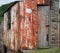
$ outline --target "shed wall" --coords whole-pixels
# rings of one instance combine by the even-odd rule
[[[9,48],[13,50],[17,50],[18,48],[17,49],[18,45],[18,42],[17,44],[18,40],[18,34],[17,36],[18,32],[17,23],[16,12],[17,8],[17,4],[15,4],[10,10],[11,15],[10,19],[11,17],[11,29],[8,29],[8,10],[4,15],[4,44]],[[6,39],[6,40],[5,41],[5,39]]]
[[[32,3],[32,0],[27,1],[29,0],[27,0],[25,1],[16,3],[13,7],[12,6],[10,10],[11,14],[11,29],[10,30],[6,29],[8,28],[7,24],[8,24],[7,20],[8,21],[7,17],[8,19],[8,10],[4,15],[4,34],[5,32],[4,37],[4,43],[7,47],[11,48],[11,49],[16,51],[20,49],[20,48],[25,49],[33,49],[37,48],[37,46],[38,42],[37,44],[38,39],[37,41],[38,32],[37,34],[38,30],[38,26],[37,15],[37,4],[45,4],[45,1],[43,0],[34,0]],[[44,20],[43,19],[43,21],[44,21]]]

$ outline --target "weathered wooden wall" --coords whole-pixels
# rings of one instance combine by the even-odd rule
[[[13,49],[17,49],[18,42],[17,44],[18,41],[17,38],[18,35],[17,24],[16,12],[17,10],[17,4],[16,4],[10,9],[11,17],[11,29],[8,29],[8,10],[4,15],[4,44],[9,48]]]
[[[37,48],[37,40],[38,42],[37,38],[38,34],[37,35],[38,29],[38,23],[37,16],[38,18],[37,13],[37,4],[41,5],[41,4],[45,5],[49,5],[48,1],[47,3],[43,0],[33,0],[35,1],[29,0],[25,0],[22,2],[20,2],[16,3],[13,7],[12,6],[10,10],[11,14],[11,29],[8,29],[8,25],[7,27],[8,21],[8,10],[4,15],[4,43],[8,48],[12,48],[11,49],[16,51],[20,49],[20,48],[25,49],[33,49]],[[47,1],[48,0],[46,0],[46,1]],[[44,20],[43,19],[43,21],[44,21]]]

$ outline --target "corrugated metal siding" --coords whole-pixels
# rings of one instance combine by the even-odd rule
[[[38,26],[37,13],[37,4],[44,4],[45,1],[43,0],[33,0],[35,1],[29,0],[24,0],[26,1],[16,3],[11,9],[10,11],[11,13],[11,30],[7,30],[8,27],[7,26],[8,21],[7,23],[8,18],[7,20],[8,16],[8,13],[5,13],[4,18],[4,33],[5,31],[4,38],[4,43],[7,47],[11,48],[11,49],[16,51],[20,49],[20,48],[25,49],[33,49],[37,48],[37,46],[38,42],[37,44],[38,38],[37,40],[38,34]],[[46,19],[40,18],[43,19],[44,23],[46,21],[44,20]],[[42,23],[40,19],[41,25]],[[43,27],[42,29],[44,30]],[[45,25],[44,24],[44,26],[45,26]],[[46,29],[45,28],[45,30],[46,30]],[[44,33],[45,33],[45,32],[44,31]]]
[[[32,0],[25,2],[24,3],[24,7],[25,11],[24,12],[24,16],[22,16],[23,18],[21,20],[21,26],[20,24],[21,30],[20,29],[21,33],[21,48],[24,49],[24,48],[27,49],[31,49],[36,48],[37,44],[36,46],[37,42],[37,37],[36,32],[37,31],[36,28],[37,23],[36,25],[37,21],[36,17],[37,19],[36,15],[37,17],[36,10],[35,13],[32,9],[33,5],[32,7]],[[31,5],[30,6],[30,4],[31,4]],[[22,12],[23,12],[23,11],[22,10]],[[34,14],[33,15],[33,13],[34,13]],[[33,41],[33,39],[34,39],[34,40]]]

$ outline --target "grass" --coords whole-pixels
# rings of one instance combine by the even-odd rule
[[[50,48],[48,49],[43,49],[31,50],[31,53],[59,53],[59,49],[57,48]]]
[[[43,49],[37,52],[40,53],[58,53],[58,49],[56,48],[53,48],[49,49]]]

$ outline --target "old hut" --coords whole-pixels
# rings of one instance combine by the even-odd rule
[[[20,0],[22,1],[17,1],[13,2],[11,6],[7,7],[9,8],[4,12],[4,45],[9,48],[13,50],[19,50],[20,48],[23,49],[33,49],[47,47],[49,46],[49,31],[50,17],[50,1],[48,0]]]

